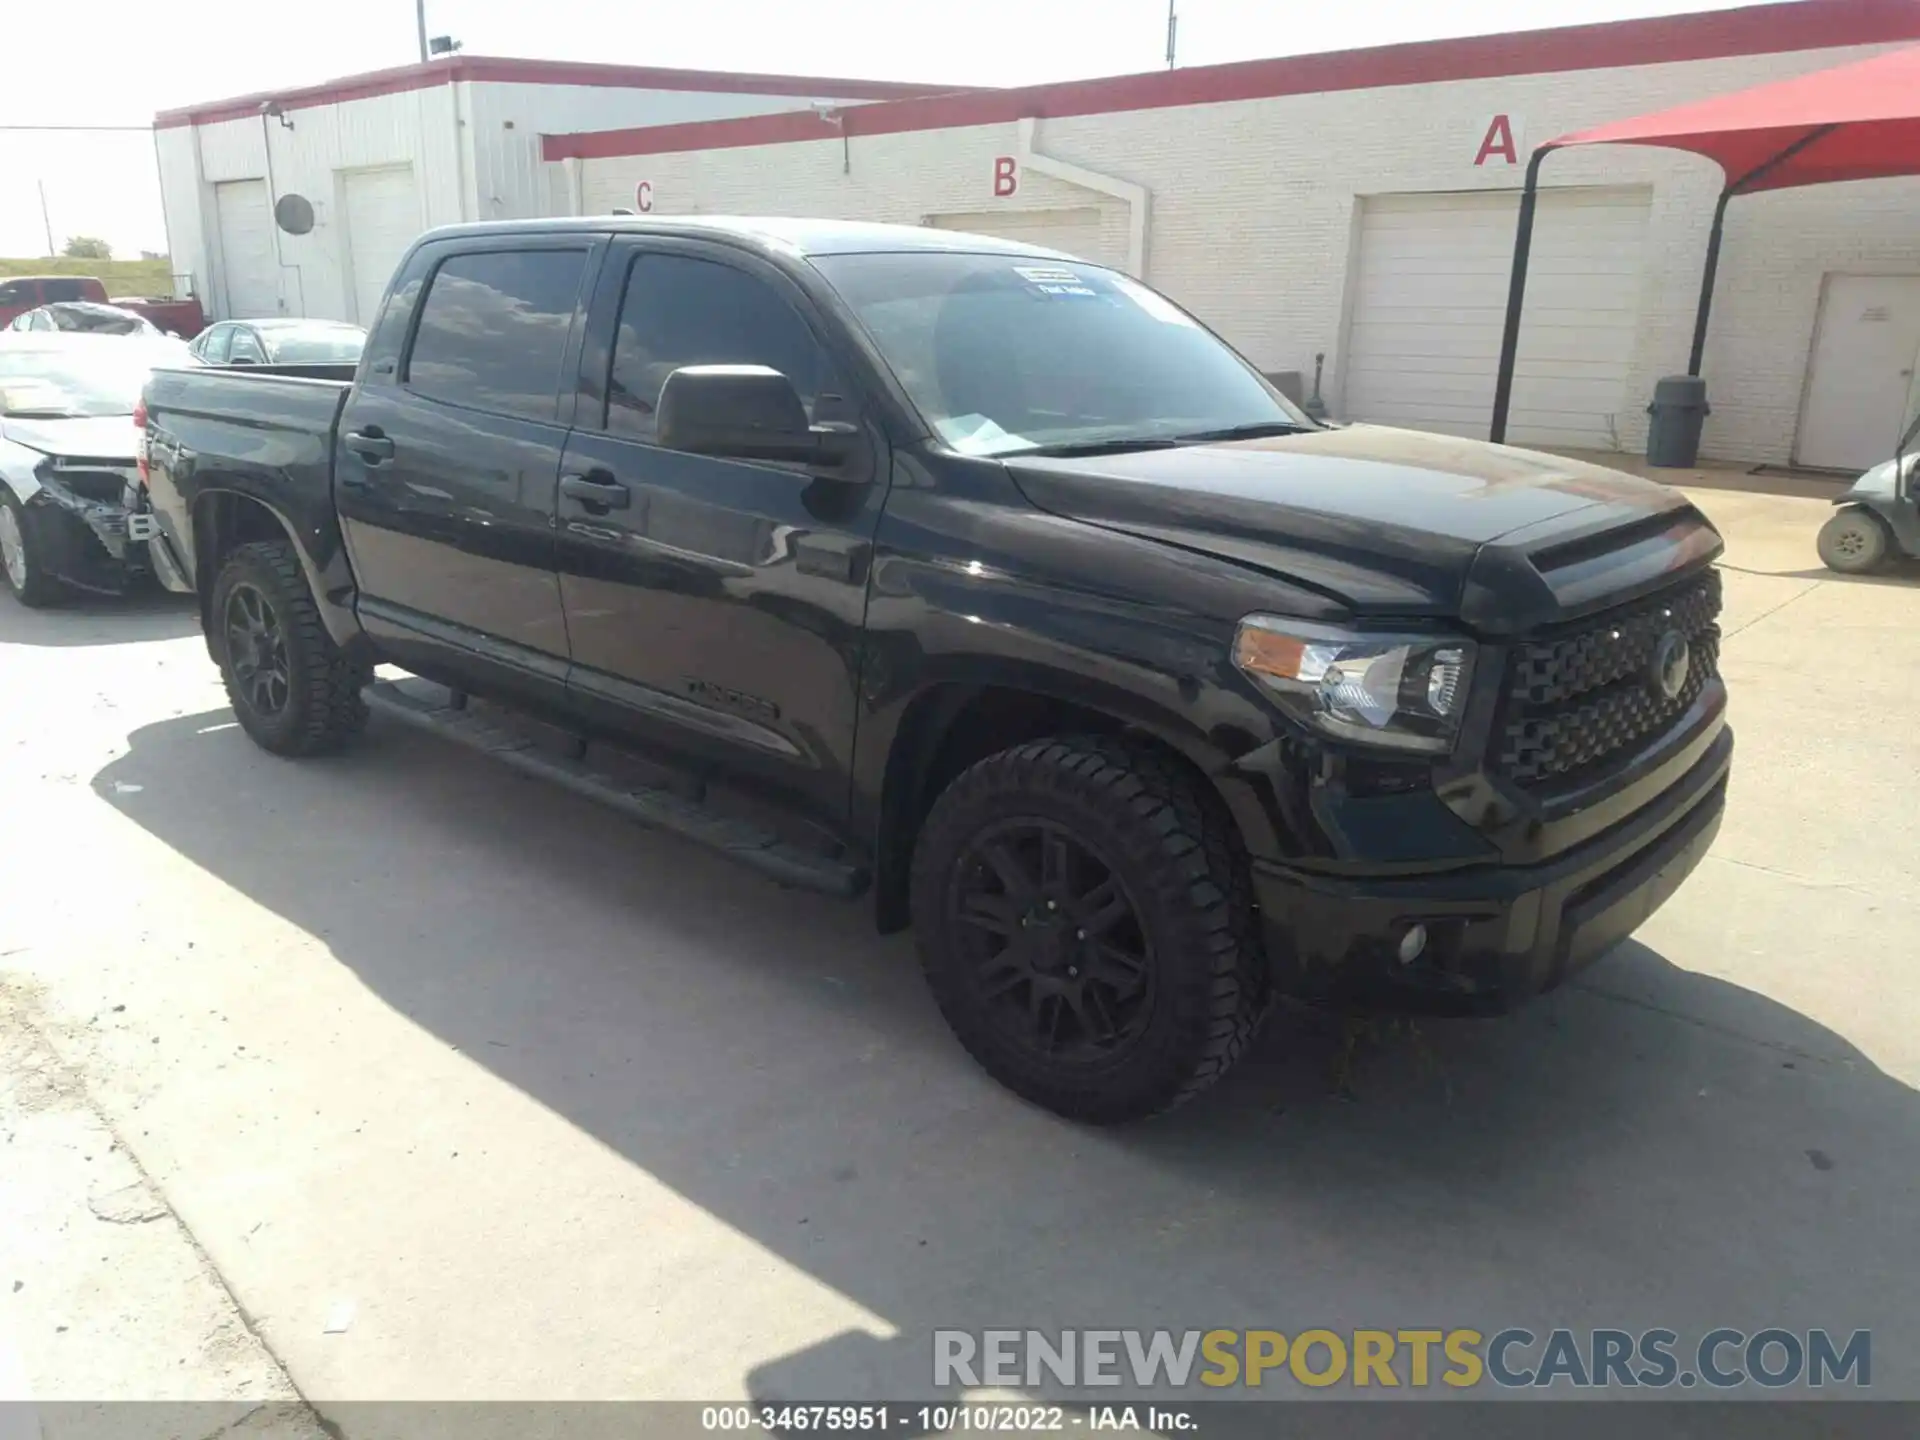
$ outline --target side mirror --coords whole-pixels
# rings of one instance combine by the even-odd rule
[[[858,426],[840,422],[812,426],[792,381],[775,369],[757,365],[703,365],[680,367],[669,374],[662,388],[656,411],[656,440],[664,448],[708,456],[801,463],[849,482],[864,479],[855,462],[866,452]]]

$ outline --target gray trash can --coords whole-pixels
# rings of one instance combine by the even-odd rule
[[[1657,381],[1653,400],[1647,409],[1652,418],[1648,434],[1646,457],[1649,465],[1657,467],[1690,468],[1697,463],[1703,423],[1710,410],[1704,380],[1697,376],[1677,375],[1664,377]]]

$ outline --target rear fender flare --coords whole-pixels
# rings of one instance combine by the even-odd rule
[[[243,489],[215,487],[201,490],[192,501],[193,547],[199,572],[195,578],[208,648],[216,662],[221,658],[215,648],[215,631],[208,614],[214,580],[225,553],[235,547],[215,544],[222,507],[243,506],[271,517],[295,555],[314,598],[322,622],[336,645],[349,650],[365,645],[365,636],[353,608],[354,588],[343,557],[324,570],[316,564],[294,523],[283,512],[256,494]]]

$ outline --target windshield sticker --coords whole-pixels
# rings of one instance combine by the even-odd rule
[[[1098,293],[1086,284],[1083,278],[1072,270],[1061,267],[1016,267],[1014,272],[1025,279],[1036,293],[1051,296],[1066,296],[1096,298]]]

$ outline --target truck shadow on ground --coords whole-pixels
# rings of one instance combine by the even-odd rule
[[[121,597],[73,594],[46,609],[31,610],[0,593],[0,643],[55,647],[125,644],[179,638],[200,632],[195,598],[152,588]]]
[[[379,725],[354,754],[299,766],[262,755],[218,712],[145,726],[93,781],[101,799],[246,896],[322,940],[381,1000],[748,1237],[896,1327],[889,1341],[854,1332],[758,1368],[754,1393],[788,1399],[902,1396],[928,1390],[935,1327],[1191,1327],[1622,1326],[1875,1329],[1876,1390],[1910,1394],[1917,1302],[1911,1282],[1920,1134],[1914,1093],[1838,1035],[1762,995],[1689,971],[1631,942],[1573,986],[1508,1019],[1352,1029],[1328,1017],[1279,1017],[1241,1069],[1213,1094],[1153,1124],[1115,1132],[1081,1129],[1025,1106],[981,1075],[950,1038],[921,985],[909,941],[873,935],[868,910],[792,892],[434,739]]]

